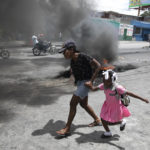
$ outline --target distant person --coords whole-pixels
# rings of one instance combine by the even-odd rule
[[[108,70],[103,72],[103,83],[96,87],[92,86],[92,84],[87,83],[86,85],[90,87],[93,91],[99,90],[104,90],[104,91],[106,98],[102,107],[100,115],[103,126],[106,131],[102,136],[102,138],[109,137],[113,136],[108,126],[109,125],[113,125],[120,124],[120,130],[122,131],[124,130],[126,125],[126,119],[125,121],[124,117],[129,117],[130,115],[130,113],[127,107],[122,104],[120,97],[123,94],[128,95],[141,100],[147,103],[149,103],[149,101],[137,95],[126,90],[123,86],[119,85],[116,83],[117,77],[115,72],[111,70]]]
[[[59,36],[60,41],[62,41],[62,33],[60,31]]]
[[[33,35],[32,38],[33,45],[36,46],[39,42],[37,36]]]
[[[66,43],[65,41],[63,48],[59,50],[59,53],[63,53],[64,57],[71,60],[71,65],[70,63],[71,69],[71,71],[74,76],[75,80],[75,84],[77,85],[77,89],[74,93],[71,99],[70,104],[70,110],[67,123],[66,124],[65,128],[62,129],[58,131],[55,132],[60,135],[65,135],[70,132],[71,125],[74,118],[76,114],[77,105],[79,104],[91,115],[94,120],[95,121],[88,125],[91,127],[95,126],[100,125],[100,120],[93,110],[88,104],[88,96],[89,88],[85,86],[85,82],[86,83],[92,84],[99,71],[100,66],[101,66],[98,61],[91,57],[76,50],[76,46],[74,42],[75,41],[67,41]],[[96,68],[93,74],[92,70],[93,72],[92,66],[94,66]]]
[[[38,34],[38,38],[37,36],[39,43],[44,45],[44,43],[45,39],[44,34]]]

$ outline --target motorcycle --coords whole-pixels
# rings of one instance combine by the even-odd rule
[[[4,59],[5,59],[9,58],[10,54],[9,51],[4,48],[1,47],[0,50],[0,56]]]
[[[45,53],[49,52],[51,55],[55,54],[56,50],[56,47],[54,45],[53,46],[51,42],[49,42],[45,44],[46,43],[39,43],[41,42],[38,43],[34,46],[32,50],[34,55],[37,56],[38,56],[42,53],[41,52]]]

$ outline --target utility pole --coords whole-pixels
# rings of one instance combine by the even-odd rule
[[[138,12],[138,18],[140,14],[140,9],[141,9],[139,5]]]

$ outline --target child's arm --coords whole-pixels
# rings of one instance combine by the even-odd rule
[[[130,96],[141,100],[147,103],[149,103],[148,99],[143,98],[131,92],[127,91],[126,94]]]

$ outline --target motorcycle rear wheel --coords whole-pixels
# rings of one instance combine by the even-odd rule
[[[39,56],[41,52],[39,49],[35,48],[33,49],[33,53],[35,56]]]
[[[10,55],[9,52],[10,51],[5,50],[2,50],[1,53],[2,58],[4,59],[8,59]]]

